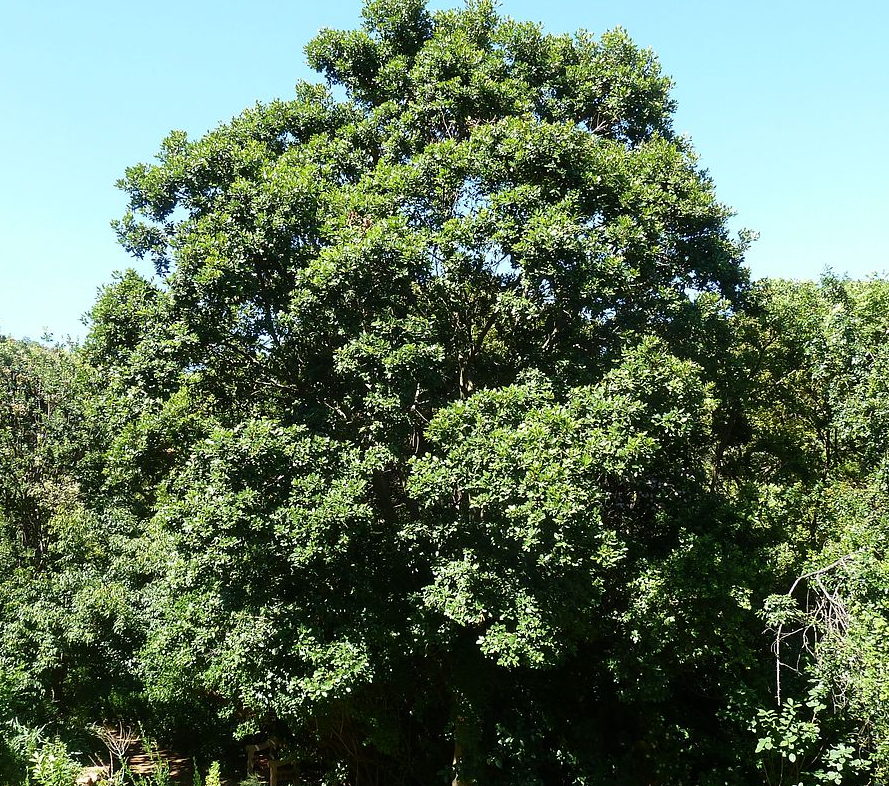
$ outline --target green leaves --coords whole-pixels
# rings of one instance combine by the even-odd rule
[[[856,748],[844,741],[829,745],[826,740],[829,730],[822,727],[823,713],[827,708],[821,701],[824,695],[824,685],[814,685],[804,706],[789,698],[778,711],[760,709],[754,728],[757,734],[767,734],[759,738],[754,753],[760,758],[767,784],[783,784],[860,783],[862,777],[866,778],[870,761],[856,754]]]
[[[554,390],[540,375],[531,375],[527,382],[478,394],[439,411],[426,432],[433,447],[429,455],[414,461],[407,490],[423,513],[404,533],[428,551],[435,581],[424,591],[424,604],[458,625],[478,631],[480,650],[502,665],[555,665],[580,642],[605,635],[592,621],[589,610],[614,603],[626,578],[628,554],[643,554],[645,540],[665,537],[650,528],[679,498],[696,493],[695,478],[701,471],[709,416],[706,395],[693,366],[662,355],[657,345],[651,342],[625,358],[599,385],[568,390],[563,405],[557,402]],[[607,616],[598,618],[607,628]]]
[[[176,687],[192,686],[192,698],[200,703],[212,695],[224,701],[220,708],[227,717],[268,716],[303,721],[335,700],[342,700],[372,679],[371,653],[382,648],[380,618],[393,614],[372,594],[385,588],[385,554],[392,546],[382,542],[369,502],[373,474],[382,461],[377,452],[365,453],[268,421],[249,421],[233,429],[217,429],[199,446],[170,486],[149,531],[148,546],[156,584],[149,594],[152,623],[142,661],[149,690],[162,701],[172,701]],[[370,553],[376,553],[379,563],[367,561]]]

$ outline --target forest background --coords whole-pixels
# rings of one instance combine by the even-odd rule
[[[121,272],[99,291],[82,344],[0,340],[0,763],[6,783],[70,784],[109,727],[132,725],[203,760],[233,761],[242,745],[271,739],[307,783],[883,784],[889,776],[886,555],[889,284],[825,275],[816,283],[750,278],[744,264],[753,236],[736,228],[688,139],[676,133],[672,85],[655,56],[621,31],[558,36],[500,15],[490,2],[442,12],[415,0],[371,0],[354,31],[324,30],[306,46],[308,62],[328,83],[299,83],[295,99],[258,104],[203,136],[167,134],[153,163],[128,166],[119,184],[128,202],[115,229],[124,248],[154,272]],[[118,761],[112,782],[140,781]]]

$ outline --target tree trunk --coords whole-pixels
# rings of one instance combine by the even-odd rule
[[[468,781],[462,778],[459,769],[461,765],[463,757],[463,748],[459,738],[459,728],[455,732],[453,764],[454,777],[451,786],[469,786]]]
[[[466,756],[466,748],[472,746],[472,741],[466,739],[467,732],[465,716],[459,715],[455,718],[454,729],[454,753],[452,766],[454,775],[451,786],[472,786],[472,782],[462,771]]]

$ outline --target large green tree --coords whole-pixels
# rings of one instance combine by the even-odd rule
[[[275,732],[340,782],[608,783],[731,782],[743,772],[736,743],[748,687],[738,674],[753,661],[751,588],[758,576],[741,559],[752,538],[729,505],[720,459],[741,436],[732,385],[739,364],[730,349],[733,318],[746,292],[742,240],[728,236],[727,216],[686,140],[672,134],[670,85],[652,52],[638,49],[623,31],[555,36],[499,16],[489,1],[432,13],[418,0],[369,0],[358,31],[323,31],[307,48],[309,62],[327,77],[328,87],[300,84],[295,100],[258,106],[193,142],[177,131],[163,142],[157,163],[130,168],[122,182],[131,206],[117,227],[126,248],[155,262],[158,286],[129,273],[102,292],[86,351],[107,385],[98,405],[109,430],[105,485],[98,491],[145,522],[140,558],[147,629],[138,662],[153,703],[185,718],[216,716],[242,734]]]

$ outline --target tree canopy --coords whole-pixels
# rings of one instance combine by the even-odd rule
[[[545,684],[577,669],[585,691],[626,694],[626,755],[650,735],[643,728],[685,688],[655,670],[627,667],[627,652],[653,645],[693,674],[695,641],[707,666],[723,657],[718,631],[689,619],[679,634],[674,607],[683,591],[678,550],[700,570],[733,544],[706,468],[720,402],[721,332],[746,291],[741,242],[730,238],[721,206],[687,142],[672,134],[669,85],[652,53],[638,49],[622,31],[557,37],[499,16],[490,2],[431,14],[422,3],[369,2],[360,31],[323,31],[307,48],[309,62],[326,76],[329,86],[299,85],[296,100],[257,107],[195,142],[171,133],[155,164],[132,167],[122,182],[131,206],[118,228],[125,246],[154,260],[162,287],[125,278],[100,300],[88,349],[117,378],[138,373],[127,389],[152,400],[137,416],[147,429],[182,422],[171,409],[187,411],[201,433],[189,456],[178,456],[179,432],[168,437],[166,478],[156,486],[150,537],[162,553],[146,646],[154,666],[147,677],[160,695],[191,685],[196,702],[213,695],[224,715],[252,730],[280,722],[342,755],[363,744],[374,768],[412,748],[426,779],[449,765],[446,739],[456,738],[458,772],[480,780],[493,761],[515,773],[583,770],[575,741],[558,744]],[[527,712],[541,715],[537,733],[554,747],[549,761],[527,762],[504,749]],[[325,737],[343,718],[357,742],[337,743]],[[654,585],[674,598],[655,614]],[[134,315],[131,291],[144,298]]]

